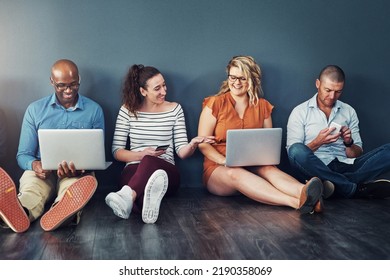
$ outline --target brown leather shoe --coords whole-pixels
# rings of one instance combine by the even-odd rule
[[[315,205],[312,213],[321,213],[323,212],[325,207],[324,206],[324,202],[322,197],[320,197],[320,198]]]
[[[326,180],[324,181],[323,182],[323,193],[322,197],[325,199],[327,199],[332,196],[335,190],[335,186],[334,185],[331,181]]]
[[[298,208],[302,214],[306,214],[312,212],[317,202],[318,202],[322,195],[323,189],[323,185],[320,179],[316,177],[314,177],[310,180],[309,180],[303,188],[301,194],[300,199],[299,208]]]

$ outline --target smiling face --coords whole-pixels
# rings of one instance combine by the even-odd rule
[[[248,93],[249,86],[248,77],[245,77],[244,72],[239,69],[241,68],[236,67],[232,67],[229,69],[228,78],[228,84],[231,94],[235,96],[242,96]]]
[[[50,79],[55,91],[56,96],[59,103],[66,108],[72,107],[76,105],[78,98],[79,80],[79,76],[77,67],[74,63],[65,60],[61,60],[54,64],[52,68],[51,78]]]
[[[145,102],[150,104],[153,105],[159,105],[164,103],[166,94],[167,94],[167,89],[165,81],[162,75],[161,74],[157,74],[148,80],[147,81],[145,88],[141,87],[140,90],[141,94],[145,97]]]

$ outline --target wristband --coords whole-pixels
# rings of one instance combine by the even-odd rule
[[[350,143],[346,143],[344,140],[343,143],[346,147],[350,147],[354,144],[354,140],[352,138]]]

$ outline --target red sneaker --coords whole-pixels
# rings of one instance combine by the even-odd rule
[[[30,224],[29,218],[21,205],[17,197],[17,193],[15,185],[13,181],[7,173],[0,167],[0,216],[3,221],[14,231],[18,233],[26,231],[29,228]]]
[[[71,185],[66,192],[61,200],[57,203],[52,206],[41,218],[40,223],[41,227],[46,231],[51,231],[56,229],[63,223],[82,209],[87,203],[91,198],[97,188],[97,183],[96,178],[90,175],[88,175],[81,178]]]

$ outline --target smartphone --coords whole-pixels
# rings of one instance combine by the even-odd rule
[[[160,146],[156,146],[158,147],[154,150],[158,151],[165,150],[170,146],[168,145],[162,145]]]
[[[333,122],[332,122],[329,127],[332,128],[330,127],[335,127],[336,129],[332,131],[331,135],[332,134],[336,134],[340,132],[342,126],[340,124]]]

